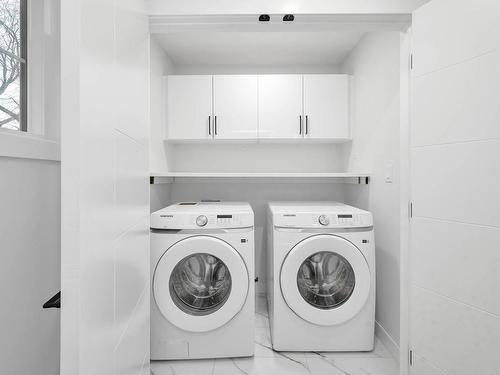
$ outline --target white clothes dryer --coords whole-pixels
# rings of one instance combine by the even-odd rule
[[[209,203],[185,202],[169,206],[151,215],[151,360],[252,356],[254,351],[254,215],[249,203]]]
[[[268,205],[268,303],[273,349],[280,351],[371,351],[374,345],[375,299],[375,249],[372,213],[336,202],[275,202]]]

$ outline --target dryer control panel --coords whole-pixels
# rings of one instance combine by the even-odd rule
[[[274,226],[297,228],[352,228],[369,227],[373,225],[373,221],[370,213],[362,214],[347,214],[325,213],[287,213],[279,214],[274,214]]]
[[[332,204],[299,205],[295,206],[291,203],[283,204],[275,203],[270,205],[270,209],[274,226],[286,228],[364,228],[373,226],[373,219],[371,213],[357,208],[338,203]]]

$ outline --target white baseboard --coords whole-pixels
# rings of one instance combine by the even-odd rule
[[[396,342],[385,329],[377,320],[375,323],[375,334],[380,340],[388,350],[392,356],[397,362],[399,365],[400,354],[400,350],[399,346]]]

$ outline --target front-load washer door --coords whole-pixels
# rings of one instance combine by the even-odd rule
[[[343,238],[333,235],[315,235],[300,242],[289,251],[282,265],[280,276],[280,284],[283,297],[290,308],[301,318],[314,324],[327,326],[343,323],[356,316],[366,303],[370,290],[370,270],[366,260],[361,252],[355,245]]]
[[[156,267],[153,278],[153,295],[158,308],[166,319],[181,329],[194,332],[205,332],[221,327],[232,319],[242,308],[247,297],[249,286],[249,274],[243,259],[234,248],[222,240],[209,236],[193,236],[179,241],[166,250],[160,259]]]

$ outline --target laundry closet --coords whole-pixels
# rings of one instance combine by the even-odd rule
[[[261,22],[257,16],[209,17],[201,21],[184,17],[161,17],[151,19],[151,90],[150,187],[152,212],[176,202],[219,201],[242,201],[250,203],[255,213],[255,290],[258,297],[266,294],[267,206],[270,201],[338,201],[371,211],[374,217],[377,249],[377,333],[395,357],[400,356],[393,340],[399,340],[399,260],[401,211],[400,154],[401,140],[406,131],[404,100],[408,100],[401,71],[408,73],[410,61],[406,33],[410,20],[405,16],[367,19],[299,15],[291,22],[282,21],[283,16],[275,15],[267,22]]]

